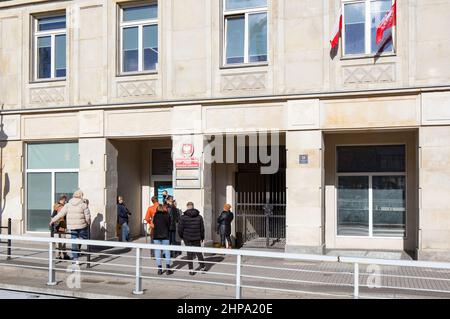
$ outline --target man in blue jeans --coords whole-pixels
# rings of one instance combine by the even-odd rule
[[[50,222],[50,225],[52,225],[65,216],[66,216],[67,229],[70,231],[72,239],[89,239],[89,228],[91,221],[90,211],[88,207],[88,201],[83,199],[83,193],[81,190],[77,190],[73,195],[73,197]],[[72,247],[72,260],[78,265],[79,251],[81,245],[73,244]]]

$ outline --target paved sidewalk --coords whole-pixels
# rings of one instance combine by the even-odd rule
[[[207,272],[190,276],[185,256],[180,256],[173,261],[174,274],[158,276],[155,263],[150,256],[150,251],[143,252],[142,269],[144,295],[136,296],[131,293],[134,289],[135,259],[134,251],[115,248],[98,251],[91,258],[91,269],[86,268],[85,257],[81,257],[81,289],[69,289],[65,281],[73,274],[66,270],[73,264],[69,261],[56,261],[58,286],[46,287],[48,276],[47,245],[25,242],[13,243],[12,259],[6,262],[4,245],[0,245],[0,288],[11,289],[24,286],[42,293],[44,289],[51,294],[61,294],[68,297],[85,298],[174,298],[178,299],[191,298],[201,299],[210,298],[235,298],[235,256],[206,255]],[[353,288],[353,267],[347,264],[331,263],[300,262],[289,260],[262,258],[243,257],[242,276],[243,298],[352,298]],[[382,275],[381,284],[395,289],[376,289],[360,288],[362,297],[379,298],[449,298],[450,294],[439,293],[438,291],[450,291],[450,271],[399,267],[382,267],[381,271]],[[368,282],[373,282],[366,271],[366,267],[361,267],[360,284],[364,285]],[[418,292],[411,289],[427,289],[435,292]],[[397,288],[404,288],[412,290],[401,290]],[[186,282],[193,279],[197,282]],[[139,242],[145,242],[142,238]]]

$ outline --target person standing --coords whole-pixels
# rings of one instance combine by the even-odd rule
[[[170,245],[177,245],[178,243],[176,239],[177,226],[180,217],[178,209],[174,206],[174,200],[172,196],[168,196],[167,201],[167,208],[169,216],[170,223],[169,228],[169,235]],[[171,251],[171,255],[174,259],[179,253],[180,252],[172,251]]]
[[[91,221],[90,211],[88,207],[88,201],[83,199],[84,195],[81,190],[77,190],[73,195],[73,197],[61,210],[56,216],[51,219],[50,225],[52,225],[62,218],[66,217],[67,228],[71,233],[71,239],[77,239],[79,238],[84,239],[88,239],[89,235],[89,228]],[[72,258],[78,265],[79,252],[79,248],[77,244],[72,244]]]
[[[153,217],[153,222],[154,226],[153,231],[153,243],[159,245],[170,245],[169,235],[170,219],[168,212],[164,210],[163,205],[158,205],[157,210]],[[166,266],[166,271],[167,275],[171,275],[173,273],[171,269],[170,260],[170,252],[167,248],[165,251],[164,249],[164,254]],[[155,252],[156,262],[158,269],[158,275],[162,275],[163,271],[162,270],[161,254],[161,250],[156,249]]]
[[[129,240],[129,216],[131,216],[131,213],[126,206],[124,202],[124,200],[122,196],[118,196],[117,200],[117,204],[118,224],[120,225],[121,229],[121,241],[124,242],[128,242]]]
[[[151,240],[151,244],[152,243],[153,225],[153,217],[155,214],[159,205],[158,198],[155,196],[154,195],[151,199],[152,205],[149,207],[148,208],[146,213],[145,220],[147,223],[149,228],[149,232]]]
[[[234,219],[234,215],[231,211],[231,205],[229,204],[225,204],[224,209],[220,215],[217,220],[218,225],[217,230],[220,235],[221,243],[221,248],[226,248],[226,241],[228,245],[228,249],[232,249],[231,232],[231,223]]]
[[[194,208],[194,204],[191,202],[187,202],[187,209],[184,213],[180,218],[179,224],[178,231],[180,237],[184,242],[186,246],[200,247],[204,239],[205,233],[204,227],[204,223],[203,219],[198,210]],[[187,252],[188,260],[189,271],[190,275],[195,275],[195,273],[193,270],[193,260],[195,254],[200,262],[200,271],[206,271],[203,254],[200,252],[195,253],[191,252]]]
[[[65,233],[67,228],[66,223],[66,218],[65,217],[55,222],[51,227],[52,235],[57,234],[59,238],[65,238]],[[67,195],[61,195],[58,201],[54,206],[51,218],[55,217],[62,209],[65,205],[67,201]],[[58,243],[57,247],[58,253],[57,259],[62,259],[66,260],[70,259],[66,251],[66,244],[62,243]]]
[[[169,194],[167,190],[163,190],[162,194],[163,204],[163,205],[167,205],[167,201],[170,195]]]

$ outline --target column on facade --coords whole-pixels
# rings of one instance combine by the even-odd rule
[[[420,156],[419,172],[420,178],[419,187],[420,191],[419,202],[419,245],[418,258],[424,260],[450,260],[450,221],[449,217],[450,207],[450,202],[449,198],[450,190],[450,126],[438,126],[436,127],[421,127],[419,132]]]
[[[89,201],[89,205],[91,213],[91,239],[111,240],[116,238],[116,227],[117,213],[116,202],[118,182],[117,165],[117,158],[118,154],[117,150],[110,141],[104,138],[83,138],[79,140],[80,165],[79,172],[79,185],[85,196]]]
[[[311,253],[323,253],[323,227],[324,223],[323,212],[322,188],[323,182],[323,174],[322,147],[323,143],[321,130],[313,130],[311,131],[290,131],[286,133],[287,161],[286,181],[287,185],[286,237],[286,251],[290,252]]]

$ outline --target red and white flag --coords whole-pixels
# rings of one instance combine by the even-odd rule
[[[396,25],[396,2],[395,2],[392,7],[391,9],[385,16],[382,20],[377,28],[376,35],[376,43],[378,44],[382,41],[384,34],[384,32],[390,28],[391,28]]]
[[[341,8],[338,13],[336,20],[330,39],[331,47],[334,48],[339,44],[339,41],[342,29],[343,24],[342,9],[343,8]]]

